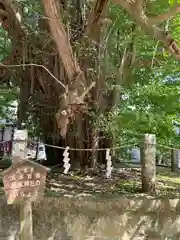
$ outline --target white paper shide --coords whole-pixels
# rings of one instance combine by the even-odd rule
[[[106,152],[107,167],[106,168],[106,178],[110,178],[111,176],[112,168],[113,170],[112,164],[110,152],[110,149],[107,149]]]
[[[63,158],[64,166],[63,164],[64,170],[64,174],[67,174],[69,170],[71,165],[70,166],[69,160],[70,162],[69,153],[69,147],[66,147],[64,153],[63,152],[64,160]]]

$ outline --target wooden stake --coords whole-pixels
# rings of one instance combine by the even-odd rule
[[[27,201],[28,202],[24,202],[24,204],[20,204],[20,227],[21,225],[20,232],[20,240],[33,240],[33,231],[32,214],[32,207],[31,202]]]
[[[154,193],[156,189],[156,139],[155,135],[149,134],[145,134],[141,148],[141,165],[142,183],[142,188],[143,192]]]

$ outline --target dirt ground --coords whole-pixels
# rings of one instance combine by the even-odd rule
[[[109,197],[123,195],[141,195],[141,168],[120,168],[118,169],[113,169],[112,176],[109,180],[105,178],[105,171],[98,172],[98,175],[91,172],[86,172],[82,175],[76,171],[72,171],[67,175],[62,174],[62,169],[57,170],[55,171],[49,172],[46,181],[45,196],[51,196],[62,197],[60,196],[73,197],[85,196],[94,197]],[[180,174],[171,173],[169,169],[165,168],[159,168],[158,166],[156,179],[157,181],[157,196],[163,196],[180,197]],[[0,193],[4,192],[3,188],[2,175],[3,170],[0,168]]]
[[[54,173],[50,172],[47,178],[46,190],[46,194],[49,195],[49,194],[57,196],[59,195],[63,195],[71,197],[76,196],[91,196],[95,197],[102,196],[110,197],[113,195],[124,195],[135,194],[139,195],[142,194],[141,189],[141,170],[138,168],[131,168],[127,169],[123,168],[113,170],[111,179],[107,179],[104,177],[106,173],[102,172],[101,174],[88,174],[80,175],[75,172],[71,172],[68,176],[58,173]],[[166,196],[166,195],[175,197],[180,196],[180,175],[171,173],[169,169],[157,168],[157,178],[156,176],[157,184],[157,195],[160,196]]]

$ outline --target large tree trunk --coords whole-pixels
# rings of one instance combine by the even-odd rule
[[[46,151],[47,161],[45,162],[46,164],[51,166],[56,165],[63,166],[64,162],[63,164],[63,154],[64,150],[56,148],[54,148],[50,146],[46,146]],[[58,146],[64,146],[64,140],[62,138],[58,140],[57,138],[55,142],[54,140],[55,139],[48,136],[44,136],[44,142],[49,145]]]
[[[26,113],[27,106],[32,106],[34,118],[39,122],[45,144],[63,147],[68,146],[72,148],[79,148],[81,149],[94,147],[94,141],[99,134],[94,128],[92,118],[88,113],[83,112],[84,100],[85,98],[88,111],[90,106],[97,110],[97,106],[92,106],[91,99],[98,101],[97,96],[99,96],[100,90],[99,86],[90,96],[89,92],[94,85],[91,84],[93,78],[98,84],[100,77],[94,74],[93,76],[88,73],[88,69],[97,66],[98,61],[91,52],[91,48],[95,47],[99,52],[100,27],[99,21],[103,11],[97,0],[88,18],[88,26],[86,30],[84,27],[85,20],[84,5],[77,0],[72,0],[70,4],[74,6],[74,10],[71,6],[71,19],[64,19],[67,24],[65,29],[62,20],[62,8],[68,12],[69,3],[60,5],[60,2],[53,0],[44,0],[43,3],[45,12],[47,19],[39,19],[38,24],[40,34],[38,37],[33,35],[27,37],[21,26],[21,23],[17,20],[12,6],[8,3],[3,6],[11,17],[6,19],[3,23],[12,38],[14,58],[12,58],[14,64],[29,64],[33,63],[32,65],[25,66],[19,72],[22,76],[22,84],[30,87],[21,88],[27,91],[21,91],[21,102],[19,110],[19,117],[18,126],[21,126],[22,121],[26,120]],[[84,168],[87,166],[95,166],[95,161],[92,152],[88,151],[73,151],[69,154],[73,165],[78,165]],[[63,150],[61,150],[47,146],[46,149],[48,164],[61,164]],[[84,31],[97,41],[95,44],[84,37]],[[81,49],[78,50],[74,43],[81,42]],[[38,49],[41,49],[41,58],[37,60],[37,55]],[[79,64],[74,56],[73,51],[78,54]],[[103,157],[100,159],[105,159],[103,152],[99,152]],[[81,55],[79,51],[85,51],[86,53]],[[14,29],[7,27],[7,25],[14,26]],[[16,42],[19,36],[22,41]],[[93,27],[97,27],[94,35]],[[46,36],[52,36],[48,41]],[[37,65],[34,64],[34,59],[36,59]],[[95,17],[98,12],[98,18]],[[73,163],[80,162],[77,164]]]

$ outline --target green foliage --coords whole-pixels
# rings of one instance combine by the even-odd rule
[[[0,119],[6,119],[13,120],[15,116],[15,111],[16,107],[15,107],[13,102],[17,100],[17,93],[18,91],[16,87],[15,88],[11,86],[12,87],[3,84],[0,88]],[[6,33],[3,28],[0,28],[0,61],[2,61],[11,54],[11,41],[8,37],[7,31]],[[10,78],[9,81],[10,83]]]
[[[16,107],[17,109],[16,103],[15,105],[17,99],[18,93],[17,93],[15,88],[9,89],[5,86],[0,88],[0,119],[4,119],[15,120],[16,116]]]
[[[159,141],[170,143],[174,142],[178,143],[179,139],[175,136],[173,121],[180,122],[179,115],[180,106],[179,103],[179,72],[180,70],[179,63],[173,58],[163,49],[162,45],[152,39],[143,32],[123,9],[116,5],[109,3],[109,8],[108,17],[113,21],[108,26],[104,33],[104,40],[98,45],[102,53],[97,58],[97,43],[92,42],[90,49],[83,49],[81,42],[74,43],[75,48],[77,53],[77,57],[91,58],[92,66],[88,66],[88,76],[97,77],[100,65],[102,78],[106,80],[106,89],[102,89],[109,96],[114,89],[118,89],[123,98],[118,106],[109,112],[93,112],[96,123],[101,129],[116,138],[117,145],[121,140],[128,140],[139,139],[143,133],[155,133]],[[40,42],[42,36],[44,37],[43,33],[39,31],[37,21],[44,18],[44,15],[41,1],[30,0],[32,1],[23,0],[19,2],[23,11],[23,22],[29,33],[29,35],[36,34],[36,40]],[[13,86],[10,90],[6,87],[1,90],[0,105],[0,117],[7,117],[12,101],[18,99],[18,89]],[[132,43],[135,48],[135,64],[125,66],[128,73],[125,80],[127,84],[122,84],[121,77],[119,73],[122,62],[123,53]],[[165,12],[171,6],[175,4],[175,0],[166,1],[162,0],[160,1],[149,1],[147,6],[146,11],[149,16],[153,16]],[[11,42],[7,37],[7,33],[0,29],[0,58],[1,60],[11,53]],[[176,40],[179,41],[180,16],[178,15],[167,23],[162,23],[163,27],[167,26]],[[31,113],[29,113],[29,118],[26,124],[30,129],[32,134],[40,134],[38,119],[34,120]],[[75,28],[72,16],[69,14],[68,19],[73,25],[69,24],[70,32],[80,31]],[[38,59],[28,59],[29,62],[34,61],[41,58],[41,49],[34,48],[39,52],[33,55]]]
[[[132,40],[132,34],[134,34],[134,46],[136,50],[136,64],[126,81],[131,83],[128,87],[121,86],[121,82],[113,86],[118,89],[123,97],[120,101],[119,105],[110,112],[104,115],[101,115],[97,121],[98,126],[106,132],[115,138],[117,145],[124,140],[132,140],[139,141],[142,135],[146,133],[152,133],[156,134],[158,141],[163,143],[179,145],[180,140],[175,131],[174,121],[179,124],[180,120],[179,113],[180,108],[179,89],[179,62],[167,54],[159,43],[153,40],[138,28],[132,33],[132,21],[123,10],[119,9],[114,5],[110,7],[110,15],[113,20],[112,24],[109,28],[109,32],[111,31],[108,41],[108,45],[107,49],[108,55],[108,64],[106,65],[109,71],[107,71],[110,76],[113,72],[117,73],[117,69],[120,65],[122,56],[124,50]],[[147,14],[153,16],[165,12],[169,7],[168,1],[159,1],[157,2],[149,2],[147,9]],[[169,22],[168,30],[172,30],[173,37],[179,41],[179,35],[180,17],[178,15]],[[107,86],[113,85],[114,83],[111,79],[108,82]],[[120,37],[116,36],[120,28]],[[138,67],[138,62],[142,63],[141,67]],[[171,5],[175,4],[171,0]]]

